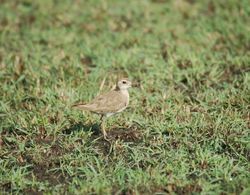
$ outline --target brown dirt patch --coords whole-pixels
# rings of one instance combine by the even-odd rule
[[[134,129],[132,126],[130,129],[124,128],[115,128],[110,130],[110,132],[108,132],[108,135],[109,139],[114,140],[118,140],[118,139],[123,141],[126,142],[137,142],[141,141],[142,135],[142,131],[141,133],[138,129]]]
[[[93,143],[93,140],[95,140],[94,147],[96,147],[101,154],[107,155],[111,153],[112,151],[113,144],[117,141],[128,142],[136,144],[137,143],[141,142],[143,135],[141,130],[135,125],[127,128],[123,128],[115,127],[109,130],[107,130],[107,135],[108,139],[106,140],[103,138],[101,133],[99,131],[99,134],[93,134],[90,140],[90,143]]]
[[[33,167],[33,173],[37,181],[42,181],[40,182],[48,181],[48,183],[52,186],[60,184],[65,184],[69,182],[70,182],[70,176],[65,173],[64,173],[61,171],[50,171],[50,169],[55,168],[60,165],[56,163],[57,164],[42,162],[44,163],[36,164]]]

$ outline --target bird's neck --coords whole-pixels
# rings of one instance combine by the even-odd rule
[[[118,87],[116,87],[115,91],[117,91],[126,97],[126,107],[128,105],[129,101],[129,96],[128,89],[121,89]]]
[[[121,89],[117,86],[116,85],[115,91],[117,91],[128,97],[129,97],[128,89]]]
[[[119,89],[120,92],[125,95],[128,94],[128,90],[126,89]]]
[[[125,96],[127,100],[127,104],[129,100],[129,94],[127,89],[120,89],[119,92]]]

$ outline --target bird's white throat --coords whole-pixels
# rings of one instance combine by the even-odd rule
[[[127,89],[120,89],[120,92],[128,98],[129,101],[129,94]]]

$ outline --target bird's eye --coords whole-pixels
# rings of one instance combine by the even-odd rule
[[[122,81],[123,84],[126,84],[126,81]]]

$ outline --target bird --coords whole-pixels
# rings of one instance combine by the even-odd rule
[[[132,86],[132,82],[125,78],[122,79],[121,79],[116,83],[116,87],[112,90],[106,93],[98,95],[93,100],[86,104],[82,103],[72,105],[73,108],[77,108],[77,109],[89,111],[97,114],[100,115],[100,123],[101,131],[103,135],[104,139],[107,139],[107,133],[105,129],[104,120],[109,117],[123,111],[128,107],[129,101],[129,94],[128,89]]]

